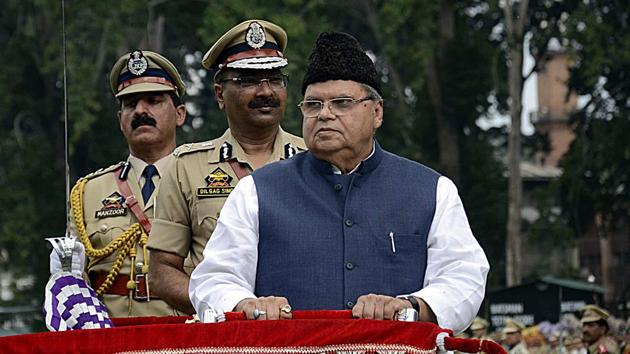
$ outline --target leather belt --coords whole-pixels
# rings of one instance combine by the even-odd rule
[[[111,286],[105,292],[105,294],[125,296],[125,297],[129,296],[129,289],[127,289],[127,284],[130,279],[129,274],[119,274],[114,280]],[[142,302],[146,302],[148,299],[146,289],[146,278],[143,274],[135,275],[136,280],[134,281],[136,285],[132,292],[132,296],[135,301]],[[90,280],[93,289],[98,289],[105,281],[107,277],[107,273],[90,273]],[[150,299],[158,299],[160,297],[154,296],[152,291]]]

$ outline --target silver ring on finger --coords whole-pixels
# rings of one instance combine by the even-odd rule
[[[410,322],[414,322],[418,321],[418,313],[415,309],[411,308],[404,308],[396,312],[396,317],[394,318],[398,321]]]
[[[258,319],[261,315],[266,315],[266,311],[259,310],[258,308],[255,308],[253,312],[253,315],[254,319]]]

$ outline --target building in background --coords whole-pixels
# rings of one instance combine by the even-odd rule
[[[552,180],[560,177],[562,173],[558,163],[569,149],[575,135],[570,120],[571,116],[578,108],[578,96],[573,92],[569,92],[567,84],[570,74],[570,57],[562,50],[551,50],[546,55],[545,65],[537,72],[537,88],[538,110],[529,115],[537,135],[542,136],[547,143],[544,149],[535,152],[534,160],[521,163],[521,172],[524,192],[523,215],[525,223],[533,223],[541,216],[535,202],[536,191],[548,185]],[[538,242],[530,243],[525,242],[523,252],[528,256],[523,258],[524,274],[541,274],[536,270],[542,265],[552,274],[565,273],[568,268],[577,270],[580,278],[594,284],[600,284],[606,289],[601,304],[608,307],[613,313],[626,317],[630,315],[630,240],[630,227],[627,220],[616,220],[615,232],[605,235],[599,235],[595,226],[573,245],[549,249],[547,244]],[[559,206],[551,209],[551,217],[555,214],[559,217],[561,212]],[[549,237],[556,236],[550,233]]]
[[[552,229],[532,230],[532,225],[542,217],[550,219],[562,217],[560,206],[553,206],[545,214],[540,208],[542,194],[546,194],[548,185],[563,174],[558,162],[568,150],[575,136],[569,121],[571,115],[577,108],[577,95],[568,92],[567,82],[569,78],[569,60],[567,55],[561,51],[550,51],[544,61],[545,65],[538,70],[536,84],[537,110],[529,113],[529,117],[539,141],[545,142],[534,153],[533,159],[522,161],[520,165],[523,187],[523,207],[522,211],[524,231],[523,255],[523,274],[567,274],[579,272],[580,264],[578,247],[574,244],[556,240],[559,236]],[[553,219],[548,223],[553,225]]]

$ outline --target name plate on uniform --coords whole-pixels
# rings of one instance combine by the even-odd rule
[[[197,189],[197,198],[219,197],[225,197],[229,195],[234,189],[234,187],[201,187]]]
[[[95,216],[98,219],[110,217],[123,216],[127,214],[127,208],[112,208],[110,209],[103,209],[96,211]]]

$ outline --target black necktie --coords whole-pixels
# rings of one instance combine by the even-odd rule
[[[142,193],[144,204],[146,204],[151,196],[155,188],[155,186],[152,180],[153,176],[158,174],[155,165],[147,165],[144,170],[142,174],[145,178],[145,182],[142,189]]]

